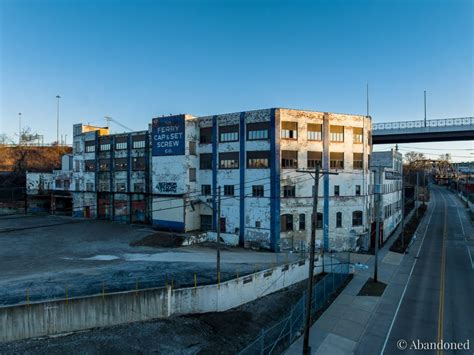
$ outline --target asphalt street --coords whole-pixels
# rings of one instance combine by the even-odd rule
[[[474,241],[473,228],[462,202],[451,192],[439,186],[432,186],[431,197],[433,208],[428,210],[428,225],[426,229],[418,232],[418,238],[422,237],[423,241],[419,250],[411,250],[410,253],[416,253],[416,260],[388,336],[384,354],[419,353],[420,347],[433,346],[429,343],[442,344],[452,342],[465,344],[469,340],[470,350],[451,351],[452,345],[445,345],[445,350],[431,350],[426,353],[450,354],[455,353],[473,353],[474,343],[474,267],[473,263]]]

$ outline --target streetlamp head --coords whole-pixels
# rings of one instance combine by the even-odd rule
[[[56,95],[56,98],[59,99],[61,97],[58,95]]]

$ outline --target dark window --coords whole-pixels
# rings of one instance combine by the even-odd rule
[[[335,126],[331,125],[330,128],[330,141],[333,142],[344,142],[344,126]]]
[[[305,218],[305,214],[300,214],[299,217],[299,230],[304,231],[305,229],[305,225],[306,223]]]
[[[119,171],[123,171],[127,170],[128,166],[128,158],[116,158],[115,161],[115,170]]]
[[[116,183],[116,191],[119,192],[126,192],[126,184],[124,183]]]
[[[320,124],[308,124],[307,127],[307,139],[310,140],[314,141],[318,141],[322,140],[322,125]]]
[[[189,181],[191,182],[195,182],[196,180],[196,169],[194,168],[189,168]]]
[[[211,195],[211,185],[201,185],[201,194],[204,195]]]
[[[201,230],[206,231],[211,230],[212,228],[212,216],[210,215],[200,215],[201,229]]]
[[[203,127],[201,128],[200,129],[200,143],[203,144],[208,144],[212,143],[212,127]]]
[[[222,217],[220,219],[220,231],[225,233],[226,231],[226,218]]]
[[[296,122],[281,122],[281,138],[284,139],[295,139],[295,141],[298,137],[298,123]]]
[[[234,196],[234,185],[224,185],[224,195],[227,196]]]
[[[317,216],[316,225],[316,229],[322,229],[323,227],[323,213],[319,213],[318,211]],[[311,214],[311,219],[312,225],[313,227],[313,214]]]
[[[318,165],[321,169],[322,165],[322,152],[307,151],[307,168],[310,169],[315,169]]]
[[[342,153],[330,152],[330,168],[333,169],[344,169],[344,153]]]
[[[144,183],[134,183],[134,192],[140,192],[140,193],[145,191],[145,187]]]
[[[353,143],[363,143],[363,128],[355,127],[353,129]]]
[[[132,169],[135,171],[144,171],[145,169],[145,158],[143,157],[133,157],[132,160]]]
[[[85,171],[95,171],[96,169],[96,165],[94,160],[85,160]]]
[[[336,228],[341,228],[342,226],[342,214],[341,212],[337,212],[336,215]]]
[[[352,225],[355,226],[362,226],[363,221],[362,215],[362,211],[354,211],[352,215]]]
[[[234,142],[239,140],[239,125],[230,125],[228,126],[220,126],[219,129],[219,142]]]
[[[363,169],[363,153],[353,153],[353,169]]]
[[[208,170],[212,169],[212,153],[202,153],[204,154],[200,154],[200,169],[203,170]]]
[[[255,221],[255,228],[261,228],[261,222],[259,221]]]
[[[264,197],[264,185],[253,185],[252,188],[252,196],[255,197]]]
[[[283,197],[295,197],[295,186],[288,185],[284,185],[286,186],[283,186]]]
[[[108,160],[100,160],[99,163],[99,170],[102,171],[109,171],[110,169],[110,161]]]
[[[281,150],[281,167],[287,169],[296,169],[298,166],[298,151]]]
[[[196,142],[194,141],[189,141],[189,154],[192,155],[196,155]]]
[[[222,169],[238,169],[239,167],[239,152],[228,152],[226,153],[219,153],[219,168]]]
[[[285,214],[281,216],[281,231],[284,232],[289,231],[293,231],[293,215],[289,214]]]
[[[340,196],[340,189],[339,185],[334,185],[334,196]]]
[[[247,154],[247,168],[250,169],[260,169],[269,168],[270,166],[270,152],[268,151],[248,151]]]
[[[355,192],[356,196],[360,196],[361,194],[361,185],[355,185]]]
[[[269,137],[270,122],[258,122],[256,123],[248,123],[247,126],[247,140],[267,140]]]

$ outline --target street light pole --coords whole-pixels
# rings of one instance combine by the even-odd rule
[[[375,247],[374,270],[374,275],[373,279],[376,284],[378,281],[378,253],[379,247],[380,231],[381,197],[381,177],[380,166],[375,171],[375,198],[376,196],[375,207],[376,212],[375,216],[376,220],[375,219],[376,224]]]
[[[427,120],[426,113],[426,89],[424,92],[424,126],[426,127]]]
[[[59,144],[59,99],[62,98],[58,95],[56,96],[57,102],[57,145],[59,146],[60,142]]]
[[[20,112],[18,113],[19,117],[19,143],[17,144],[21,145],[21,121],[22,113]]]
[[[218,186],[217,191],[218,189],[217,210],[217,235],[216,239],[217,245],[217,280],[219,286],[220,284],[220,239],[221,225],[220,227],[221,221],[221,186]]]

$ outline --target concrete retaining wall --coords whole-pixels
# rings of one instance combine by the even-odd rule
[[[83,297],[44,302],[33,303],[0,308],[0,342],[10,341],[74,331],[166,317],[173,315],[223,311],[235,307],[286,287],[303,280],[307,277],[308,269],[307,262],[298,262],[292,264],[280,266],[250,275],[224,282],[219,285],[211,285],[180,289],[160,288],[112,293]]]

